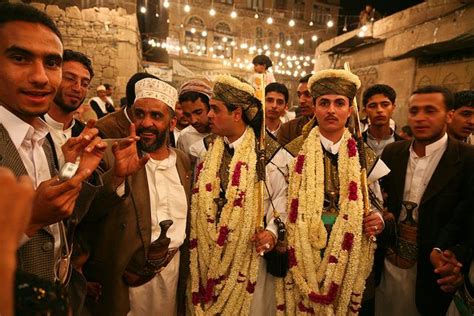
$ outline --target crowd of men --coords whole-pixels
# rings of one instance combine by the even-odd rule
[[[187,315],[260,315],[293,314],[340,315],[465,315],[474,311],[472,300],[474,280],[470,257],[474,248],[473,228],[474,148],[471,144],[474,127],[474,91],[452,92],[441,86],[420,87],[408,98],[408,129],[412,136],[398,135],[391,123],[396,106],[396,91],[385,83],[365,88],[361,110],[370,122],[365,129],[358,120],[356,98],[362,82],[348,70],[322,70],[298,80],[298,117],[283,123],[288,111],[289,92],[283,83],[269,82],[265,87],[263,100],[256,98],[256,88],[243,79],[226,74],[209,81],[191,78],[177,88],[151,74],[139,72],[129,78],[126,88],[126,106],[114,108],[109,85],[97,87],[97,96],[84,103],[94,74],[90,58],[83,53],[64,48],[58,27],[47,15],[29,5],[2,3],[0,7],[0,120],[0,241],[4,250],[1,265],[0,315]],[[265,73],[269,65],[266,57],[254,58],[257,73]],[[92,120],[83,115],[82,106],[95,113]]]

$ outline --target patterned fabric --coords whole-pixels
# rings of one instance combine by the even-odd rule
[[[178,100],[178,95],[177,90],[170,85],[163,81],[152,78],[146,78],[139,81],[135,84],[135,100],[143,98],[153,98],[162,101],[174,110],[175,109],[175,105]]]

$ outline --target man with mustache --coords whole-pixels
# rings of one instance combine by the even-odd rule
[[[179,91],[179,102],[181,105],[183,111],[184,117],[188,119],[190,126],[183,129],[181,134],[177,143],[177,148],[188,154],[192,161],[200,158],[205,150],[203,139],[210,134],[211,130],[209,124],[208,113],[210,109],[209,100],[212,93],[212,89],[204,80],[194,79],[186,82],[182,85]]]
[[[320,315],[355,313],[362,312],[364,308],[370,309],[369,296],[363,298],[365,284],[371,270],[373,257],[373,248],[370,240],[381,233],[385,225],[380,212],[381,191],[376,180],[389,172],[382,162],[375,159],[375,154],[366,149],[367,170],[372,170],[368,178],[371,205],[364,205],[362,191],[361,168],[356,141],[345,126],[353,110],[352,104],[360,84],[359,77],[345,70],[330,70],[318,71],[309,80],[307,85],[314,103],[314,117],[318,123],[311,120],[301,135],[286,146],[296,158],[289,171],[288,198],[288,218],[287,222],[289,263],[290,269],[282,284],[286,299],[276,303],[290,315],[303,311]],[[292,287],[286,287],[286,284],[296,284]]]
[[[87,94],[90,83],[94,75],[91,60],[85,55],[76,51],[66,49],[63,54],[62,79],[55,97],[52,102],[48,111],[44,118],[49,128],[50,134],[47,136],[52,146],[56,166],[59,170],[64,164],[64,156],[61,148],[69,138],[79,136],[85,127],[83,123],[78,120],[74,119],[74,113],[82,104]]]
[[[469,181],[474,171],[474,148],[447,135],[446,130],[449,119],[449,111],[453,106],[454,99],[452,93],[446,88],[438,86],[425,86],[414,91],[409,99],[408,110],[408,123],[414,135],[414,141],[402,141],[389,144],[384,150],[381,158],[392,171],[383,181],[384,191],[388,194],[387,207],[395,220],[397,230],[392,239],[393,243],[382,249],[385,255],[383,266],[379,270],[383,271],[381,282],[376,291],[376,315],[445,315],[452,298],[452,294],[458,281],[462,280],[459,269],[450,271],[446,266],[442,253],[445,249],[434,248],[440,246],[435,243],[443,230],[455,213],[456,208],[468,197]],[[385,232],[381,238],[386,239]]]
[[[390,120],[395,109],[396,92],[390,86],[382,84],[377,84],[370,87],[364,92],[363,99],[363,109],[367,114],[370,124],[367,131],[363,133],[364,140],[375,152],[379,156],[380,156],[385,146],[395,141],[402,140],[390,126]]]
[[[91,255],[84,267],[84,273],[88,281],[99,282],[102,286],[102,294],[97,302],[90,302],[88,306],[94,315],[177,315],[178,308],[184,308],[184,289],[188,265],[187,242],[188,212],[190,184],[190,162],[185,154],[168,146],[169,137],[176,123],[174,116],[174,108],[177,101],[177,91],[172,86],[149,74],[134,84],[134,93],[135,99],[131,108],[133,123],[130,127],[129,141],[139,140],[137,145],[115,158],[108,151],[104,157],[104,169],[113,168],[115,159],[133,158],[134,162],[128,170],[133,169],[133,174],[116,182],[117,188],[114,206],[106,217],[91,220],[88,226],[83,227],[84,236],[91,241]],[[172,220],[172,224],[166,235],[169,239],[169,248],[165,245],[165,254],[157,252],[156,244],[165,240],[159,238],[164,220]],[[123,145],[116,142],[111,149],[120,149]],[[104,208],[98,203],[98,209]]]
[[[455,93],[455,97],[454,106],[449,113],[448,128],[448,134],[453,138],[473,144],[473,139],[472,134],[474,131],[474,90],[466,90]]]
[[[268,84],[265,88],[265,124],[266,128],[272,135],[276,137],[282,125],[281,117],[283,116],[288,108],[288,102],[289,94],[288,90],[284,84],[275,82]]]
[[[307,124],[314,115],[314,106],[313,99],[308,88],[308,81],[312,74],[308,74],[299,80],[299,84],[297,88],[297,93],[299,104],[299,114],[300,116],[283,124],[280,129],[278,133],[278,141],[281,145],[285,145],[289,143],[294,139],[301,135],[303,127]]]

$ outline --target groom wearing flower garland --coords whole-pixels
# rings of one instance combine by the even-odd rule
[[[238,314],[247,315],[263,307],[254,305],[267,304],[266,295],[258,296],[258,302],[253,302],[254,295],[262,291],[274,297],[274,292],[265,288],[266,280],[261,281],[262,259],[257,256],[275,248],[277,229],[270,212],[266,218],[267,226],[265,230],[255,232],[261,217],[258,206],[257,144],[263,118],[261,102],[254,96],[255,91],[251,85],[235,77],[224,75],[216,78],[208,115],[212,132],[216,136],[210,136],[205,139],[207,153],[204,159],[197,167],[192,201],[190,246],[191,262],[190,267],[191,279],[188,291],[192,303],[190,307],[194,315]],[[278,201],[283,201],[281,208],[284,208],[284,199],[280,196]],[[285,189],[277,194],[285,194]]]
[[[361,83],[357,76],[345,70],[324,70],[318,72],[309,79],[308,85],[315,104],[315,117],[318,126],[314,126],[314,121],[305,126],[302,135],[287,146],[296,156],[290,170],[288,197],[288,217],[287,226],[290,270],[286,278],[277,285],[277,308],[279,313],[291,315],[303,312],[319,315],[332,315],[359,314],[366,279],[371,271],[373,258],[373,245],[369,237],[379,235],[385,226],[380,212],[371,206],[372,213],[365,214],[362,192],[361,175],[361,166],[356,142],[346,126],[353,109],[353,100]],[[371,155],[366,154],[372,199],[373,205],[377,197],[381,200],[380,189],[376,180],[388,172],[386,166]]]

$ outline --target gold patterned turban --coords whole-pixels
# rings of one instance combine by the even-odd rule
[[[255,92],[254,88],[244,80],[236,76],[224,75],[216,76],[212,98],[224,102],[224,103],[236,106],[241,107],[245,116],[249,122],[253,122],[256,118],[260,111],[261,113],[262,106],[261,102],[254,96]]]
[[[361,83],[357,75],[345,70],[339,69],[332,69],[328,70],[322,70],[317,72],[309,78],[308,85],[312,97],[315,99],[323,95],[345,95],[350,101],[354,98],[361,85]]]

